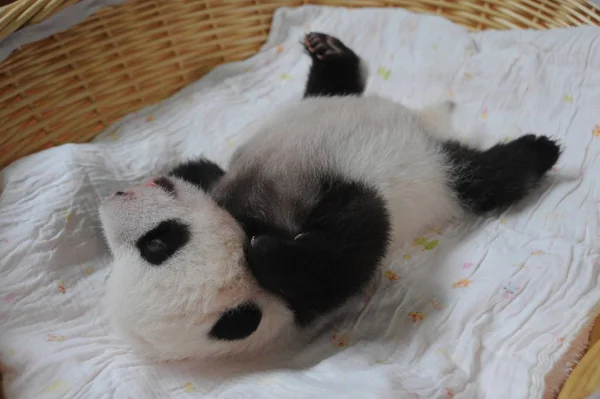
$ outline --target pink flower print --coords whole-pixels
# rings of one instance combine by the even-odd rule
[[[15,293],[9,293],[4,297],[4,301],[7,303],[12,303],[17,296]]]
[[[347,347],[349,344],[349,337],[348,333],[341,333],[343,334],[338,333],[334,333],[332,336],[333,345],[337,347]]]
[[[58,283],[58,291],[63,294],[67,293],[66,292],[66,288],[65,284],[63,280],[59,280]]]
[[[510,282],[505,286],[503,288],[503,298],[506,299],[512,298],[520,289],[520,287],[517,287],[513,286]]]
[[[445,308],[445,305],[443,301],[437,297],[433,297],[430,301],[430,303],[434,309],[439,310],[441,310]]]

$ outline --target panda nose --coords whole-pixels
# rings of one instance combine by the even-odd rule
[[[115,195],[120,196],[122,196],[126,194],[122,191],[119,191],[115,193]]]

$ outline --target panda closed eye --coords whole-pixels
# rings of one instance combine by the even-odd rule
[[[140,252],[140,256],[149,263],[155,266],[159,266],[170,258],[180,249],[186,245],[190,238],[190,234],[189,227],[179,220],[174,219],[170,219],[161,222],[160,224],[146,233],[137,241],[136,246]]]

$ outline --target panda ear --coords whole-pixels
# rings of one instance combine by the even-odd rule
[[[226,173],[218,165],[213,162],[203,158],[188,161],[179,165],[169,172],[169,176],[177,177],[196,186],[202,190],[207,191]]]
[[[228,310],[222,315],[212,328],[209,334],[212,339],[231,341],[244,339],[252,334],[258,327],[262,318],[262,311],[254,302],[248,302]]]

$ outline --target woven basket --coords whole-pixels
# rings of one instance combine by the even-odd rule
[[[132,0],[117,6],[105,7],[82,23],[64,32],[21,48],[0,65],[0,168],[25,155],[63,143],[88,141],[109,125],[127,114],[168,97],[221,63],[245,59],[255,53],[266,40],[274,10],[279,7],[312,4],[336,6],[403,7],[414,11],[438,14],[474,30],[517,28],[531,28],[540,29],[588,24],[600,24],[600,11],[582,0],[407,0],[385,1],[364,0],[346,1],[339,0],[305,1],[273,0]],[[0,38],[25,25],[37,22],[77,0],[19,0],[0,9]]]
[[[398,0],[386,1],[364,0],[320,0],[309,1],[269,0],[131,0],[121,5],[104,8],[82,23],[64,32],[21,48],[0,64],[0,168],[25,155],[63,143],[88,141],[109,125],[127,114],[164,99],[220,64],[244,59],[254,54],[266,40],[274,10],[282,6],[292,7],[307,4],[352,7],[401,7],[414,11],[441,15],[472,30],[519,28],[545,29],[582,25],[600,25],[600,11],[584,0]],[[79,0],[18,0],[0,8],[0,40],[22,27],[37,23]],[[568,399],[584,397],[570,390]]]

